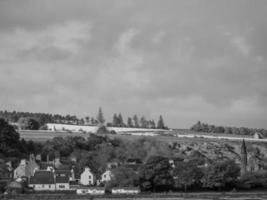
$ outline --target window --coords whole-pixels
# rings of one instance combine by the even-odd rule
[[[89,175],[89,179],[91,179],[91,175]]]

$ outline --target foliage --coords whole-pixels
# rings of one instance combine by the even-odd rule
[[[96,133],[99,134],[108,134],[109,132],[109,130],[105,127],[107,126],[102,125],[97,129]]]
[[[160,115],[157,125],[157,128],[160,129],[167,129],[167,127],[165,127],[164,121],[162,116]]]
[[[159,156],[151,156],[143,166],[140,170],[139,175],[139,183],[142,190],[159,191],[168,191],[172,188],[173,184],[173,178],[171,174],[171,166],[169,163],[169,159],[165,157]]]
[[[223,133],[227,134],[242,135],[251,135],[251,136],[256,133],[258,133],[262,135],[263,137],[267,137],[267,130],[263,129],[257,129],[241,127],[242,128],[232,127],[228,127],[218,126],[202,123],[199,121],[191,127],[191,130],[199,132]]]
[[[38,130],[40,127],[40,123],[36,119],[28,117],[21,117],[18,121],[19,127],[24,130]]]
[[[114,187],[130,187],[137,186],[138,184],[138,177],[134,170],[130,168],[122,166],[121,167],[115,168],[112,172],[113,175],[111,181],[111,185]]]
[[[10,156],[17,156],[20,154],[21,146],[19,138],[19,135],[12,126],[7,123],[4,119],[0,119],[0,142],[1,140],[0,147],[0,156],[2,153],[2,155],[7,157]]]
[[[207,168],[204,171],[204,175],[202,179],[203,187],[217,189],[215,188],[220,189],[226,187],[233,187],[238,178],[240,174],[240,169],[238,165],[232,160],[227,160],[225,161],[217,161],[213,163]]]
[[[105,121],[104,117],[101,106],[98,111],[97,120],[99,124],[103,125]]]
[[[262,172],[250,172],[242,176],[240,180],[237,183],[237,188],[244,189],[250,189],[263,188],[267,188],[267,172],[264,172],[260,171]]]
[[[194,161],[196,160],[191,160],[187,162],[182,161],[177,163],[176,164],[173,174],[175,178],[175,188],[179,188],[183,187],[185,192],[186,192],[188,187],[192,187],[191,186],[200,184],[200,181],[203,176],[203,173],[199,167],[198,167],[196,162]]]

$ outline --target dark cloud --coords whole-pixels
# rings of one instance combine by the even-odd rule
[[[35,1],[11,1],[0,1],[0,73],[1,109],[14,109],[34,111],[70,113],[81,115],[94,115],[98,106],[102,106],[107,116],[120,111],[126,115],[143,114],[149,117],[157,118],[160,113],[164,115],[168,124],[173,127],[187,127],[199,120],[220,124],[257,127],[266,127],[267,97],[266,87],[267,83],[266,48],[267,20],[265,16],[267,5],[265,1],[187,1],[168,0],[164,1],[119,0],[113,1]]]

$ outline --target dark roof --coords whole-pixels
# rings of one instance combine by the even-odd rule
[[[67,176],[56,176],[56,183],[69,183],[69,177]]]
[[[71,171],[69,170],[56,170],[55,173],[56,179],[56,183],[68,183],[71,176]]]
[[[39,170],[34,173],[34,174],[35,175],[30,178],[30,184],[53,184],[55,183],[54,176],[53,172],[49,171]]]
[[[69,170],[55,170],[55,175],[58,176],[62,176],[62,175],[70,177],[71,175],[71,171]]]

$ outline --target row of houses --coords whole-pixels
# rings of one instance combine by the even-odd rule
[[[51,162],[48,158],[46,162],[41,162],[40,156],[29,155],[29,159],[22,159],[17,167],[13,171],[13,179],[19,182],[26,180],[29,188],[31,188],[35,191],[76,191],[77,194],[102,194],[105,192],[105,188],[99,186],[102,186],[107,182],[111,180],[113,175],[111,169],[116,167],[117,163],[108,163],[107,168],[100,176],[96,176],[88,166],[84,167],[83,171],[79,173],[73,168],[69,169],[65,169],[61,162],[59,157],[57,157]],[[135,194],[140,192],[138,188],[113,188],[112,193],[115,194],[119,193],[124,194]],[[129,164],[134,164],[134,161],[129,160]]]

